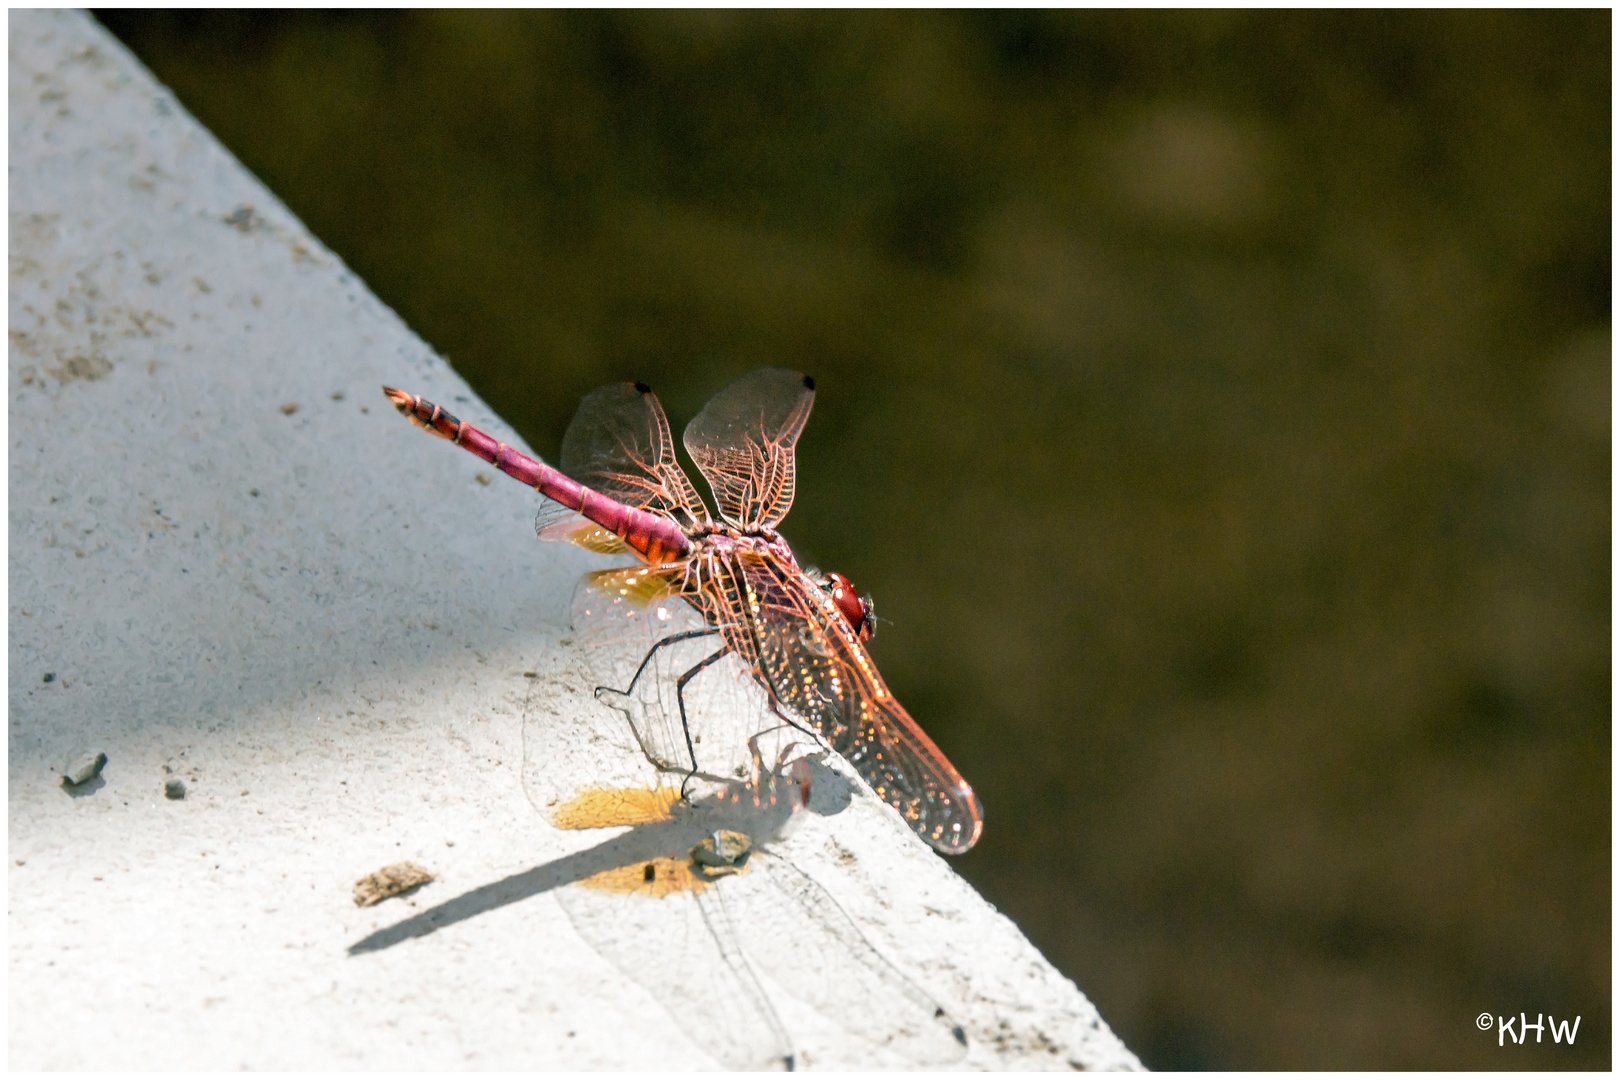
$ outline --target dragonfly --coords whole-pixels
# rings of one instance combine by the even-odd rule
[[[967,852],[982,833],[983,809],[971,786],[890,692],[865,647],[875,630],[872,606],[843,575],[802,568],[777,527],[792,506],[796,481],[794,449],[814,403],[815,381],[783,368],[764,368],[740,377],[713,397],[683,431],[683,443],[714,497],[713,515],[677,461],[669,424],[655,394],[643,383],[609,384],[584,397],[564,437],[559,470],[527,456],[416,395],[385,386],[387,397],[411,423],[461,446],[549,499],[535,522],[541,540],[570,542],[593,552],[635,555],[635,565],[586,574],[574,596],[573,619],[614,673],[596,697],[627,716],[648,758],[660,767],[724,785],[739,775],[703,767],[719,742],[719,760],[733,764],[739,740],[717,727],[724,717],[696,724],[685,692],[695,680],[718,668],[761,689],[782,727],[810,734],[841,756],[920,838],[944,855]],[[625,662],[627,643],[644,643],[639,662]]]

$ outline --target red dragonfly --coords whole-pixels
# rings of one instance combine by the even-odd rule
[[[633,552],[642,565],[588,575],[575,604],[576,615],[608,622],[625,608],[656,606],[658,617],[668,619],[672,603],[691,616],[650,646],[624,692],[600,687],[597,696],[637,720],[629,704],[651,665],[653,678],[664,668],[654,658],[698,638],[718,638],[719,649],[680,675],[674,688],[688,775],[698,774],[698,754],[682,691],[700,673],[723,659],[738,664],[764,690],[771,711],[793,727],[812,732],[848,761],[882,799],[895,808],[923,840],[946,855],[970,850],[982,832],[983,809],[973,790],[888,690],[863,644],[873,633],[871,606],[842,575],[806,572],[776,528],[791,506],[795,490],[794,447],[814,403],[814,379],[785,369],[767,367],[741,377],[712,398],[683,432],[683,443],[713,492],[717,522],[676,460],[669,425],[658,401],[645,384],[619,383],[600,388],[584,398],[563,440],[560,472],[509,447],[418,396],[384,387],[390,400],[413,424],[451,440],[554,501],[536,522],[542,540],[567,540],[595,552]],[[638,724],[637,733],[652,758],[655,750]]]

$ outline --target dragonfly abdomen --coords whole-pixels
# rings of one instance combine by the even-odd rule
[[[460,446],[504,472],[615,534],[651,564],[672,562],[688,554],[692,544],[673,521],[623,504],[588,488],[555,469],[524,454],[471,425],[462,422],[437,405],[421,397],[384,386],[385,393],[398,410],[415,425]]]

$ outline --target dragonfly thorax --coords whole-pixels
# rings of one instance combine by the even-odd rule
[[[715,552],[755,552],[783,560],[797,570],[798,564],[789,544],[775,529],[768,526],[760,526],[745,530],[725,523],[706,523],[686,533],[695,547]]]
[[[707,523],[686,533],[696,549],[707,554],[725,555],[737,551],[751,551],[772,556],[797,569],[798,564],[787,541],[771,526],[759,526],[745,531],[728,524]],[[810,576],[831,599],[839,615],[862,642],[870,640],[874,636],[873,602],[869,596],[862,596],[848,578],[836,572],[820,572],[810,569]]]

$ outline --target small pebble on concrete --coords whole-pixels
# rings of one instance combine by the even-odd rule
[[[413,862],[402,862],[387,866],[356,881],[354,885],[353,898],[356,905],[362,907],[371,906],[391,897],[403,894],[433,880],[436,875]]]
[[[100,774],[108,759],[106,753],[99,751],[90,751],[75,758],[62,774],[63,785],[76,786],[86,783]]]

